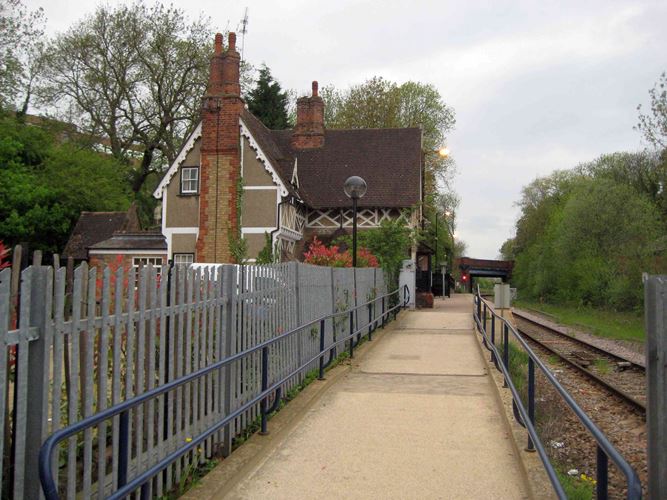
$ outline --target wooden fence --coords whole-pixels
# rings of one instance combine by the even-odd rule
[[[145,391],[185,375],[322,316],[347,309],[387,293],[383,273],[377,269],[336,269],[293,263],[259,266],[224,265],[201,268],[177,266],[160,274],[152,267],[98,271],[83,264],[74,270],[72,284],[64,267],[31,266],[21,272],[19,294],[11,297],[12,269],[0,270],[0,429],[0,447],[2,498],[38,498],[41,494],[37,473],[38,450],[50,433]],[[139,470],[146,469],[260,392],[261,352],[257,353],[134,409],[130,419],[130,478]],[[119,417],[72,438],[60,449],[54,469],[61,498],[104,498],[118,482]],[[258,405],[242,415],[224,432],[207,440],[203,447],[175,462],[154,480],[153,492],[159,496],[175,487],[196,465],[216,453],[230,454],[232,441],[257,421]],[[270,380],[278,381],[318,353],[319,330],[311,327],[270,346]],[[348,316],[325,322],[326,345],[349,332]],[[355,328],[362,328],[381,316],[381,307],[358,310]],[[286,382],[283,393],[299,383],[305,371]]]

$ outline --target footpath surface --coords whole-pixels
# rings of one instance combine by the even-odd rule
[[[392,327],[355,360],[349,370],[334,381],[306,407],[295,423],[277,437],[267,451],[241,468],[234,480],[216,484],[214,475],[199,492],[191,492],[200,498],[428,498],[461,499],[475,498],[518,499],[529,498],[522,471],[503,414],[474,334],[471,295],[456,295],[449,299],[436,301],[436,309],[402,313]]]

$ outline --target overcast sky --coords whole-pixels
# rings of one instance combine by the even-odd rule
[[[435,85],[447,103],[456,110],[457,124],[447,141],[459,169],[454,186],[461,197],[456,235],[467,243],[469,257],[495,258],[502,243],[512,235],[521,188],[535,178],[614,151],[639,150],[645,146],[633,127],[637,121],[636,104],[648,102],[648,91],[667,68],[667,1],[571,1],[567,0],[503,1],[431,1],[353,0],[264,1],[178,0],[173,3],[195,17],[204,10],[218,30],[236,29],[247,5],[250,20],[245,41],[245,59],[256,65],[266,63],[283,86],[305,93],[313,80],[343,88],[377,75],[399,82],[414,80]],[[96,3],[82,0],[24,0],[29,7],[44,7],[49,35],[60,32],[95,8]]]

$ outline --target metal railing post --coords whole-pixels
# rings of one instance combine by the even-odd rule
[[[368,304],[368,310],[369,314],[368,316],[369,320],[368,327],[368,337],[369,341],[372,341],[372,322],[373,310],[373,306],[372,302]]]
[[[323,318],[320,322],[320,340],[319,344],[320,348],[319,369],[319,373],[318,380],[324,380],[324,356],[325,334],[325,321]]]
[[[509,372],[509,345],[508,340],[509,334],[508,330],[508,326],[505,322],[503,329],[503,363],[507,371]],[[507,378],[504,379],[503,387],[508,387]]]
[[[486,303],[484,303],[483,310],[483,332],[482,341],[483,345],[487,348],[490,348],[487,344],[487,334],[486,336],[487,328],[487,307]]]
[[[493,313],[491,315],[491,342],[492,346],[495,346],[495,317]],[[496,362],[495,355],[495,350],[491,348],[491,361],[495,363]]]
[[[119,489],[127,484],[127,473],[128,471],[130,446],[129,439],[129,410],[125,410],[120,414],[119,421],[119,450],[118,473],[118,480],[117,489]]]
[[[354,338],[353,334],[354,330],[354,316],[353,311],[350,311],[349,314],[349,350],[350,358],[353,358],[354,344]]]
[[[487,330],[487,307],[486,303],[484,303],[483,312],[483,328],[485,334]]]
[[[608,499],[608,457],[598,443],[597,450],[596,475],[596,499]]]
[[[262,363],[261,386],[262,393],[268,389],[268,347],[262,347]],[[268,395],[266,395],[261,401],[261,430],[259,434],[264,435],[268,434],[267,423]]]
[[[529,356],[528,361],[528,414],[531,424],[535,424],[535,366],[533,358]],[[535,451],[534,443],[528,433],[528,441],[526,451]]]
[[[152,479],[142,485],[140,491],[140,500],[150,500],[152,497],[151,489],[152,483]]]
[[[385,307],[385,298],[383,295],[382,300],[382,329],[386,328],[385,327],[386,322]]]

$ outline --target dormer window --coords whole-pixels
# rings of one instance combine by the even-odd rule
[[[181,167],[181,194],[197,194],[199,187],[199,167]]]

